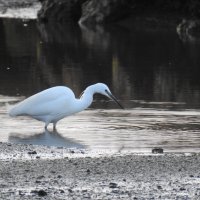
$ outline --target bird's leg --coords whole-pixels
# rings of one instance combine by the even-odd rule
[[[44,128],[46,128],[44,129],[48,131],[47,126],[46,124]]]
[[[45,130],[49,131],[48,130],[48,128],[47,128],[49,123],[45,123],[45,128],[44,126]]]
[[[56,126],[57,122],[54,122],[53,125],[53,131],[56,131]]]

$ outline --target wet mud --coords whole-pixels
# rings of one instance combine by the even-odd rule
[[[29,145],[20,145],[5,143],[0,143],[0,198],[3,199],[92,199],[183,199],[199,199],[200,195],[200,174],[199,170],[200,162],[200,154],[196,153],[162,154],[117,154],[93,153],[80,150]]]

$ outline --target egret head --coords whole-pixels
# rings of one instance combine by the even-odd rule
[[[99,93],[105,96],[106,96],[111,99],[115,101],[120,107],[120,108],[124,109],[123,107],[119,102],[114,95],[113,96],[110,90],[106,84],[102,83],[98,83],[96,84],[95,85],[95,93]]]

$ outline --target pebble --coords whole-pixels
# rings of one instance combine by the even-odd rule
[[[109,188],[117,188],[118,184],[117,186],[117,183],[110,182],[109,184]]]
[[[157,187],[158,189],[162,189],[162,186],[158,185]]]
[[[181,186],[180,191],[182,191],[186,190],[186,189],[182,187]]]
[[[37,179],[42,179],[46,177],[42,175],[43,176],[38,176]]]
[[[38,192],[38,196],[46,196],[47,194],[47,192],[43,190],[39,190]]]
[[[28,154],[30,155],[37,154],[37,152],[35,151],[29,151]]]
[[[69,188],[68,191],[68,192],[72,193],[73,191],[73,190]]]
[[[153,154],[163,154],[164,152],[165,151],[161,148],[153,148],[152,151]]]

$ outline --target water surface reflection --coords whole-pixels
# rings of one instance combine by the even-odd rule
[[[0,35],[2,36],[0,42],[0,61],[1,70],[0,77],[0,93],[6,95],[20,95],[27,96],[51,86],[63,84],[70,86],[78,96],[85,87],[95,82],[105,82],[110,86],[115,95],[124,100],[143,100],[161,102],[185,102],[191,107],[199,107],[200,97],[200,80],[198,76],[199,72],[200,60],[198,53],[200,49],[200,43],[185,43],[181,41],[175,31],[166,29],[146,30],[130,29],[119,27],[102,28],[89,29],[72,25],[67,25],[63,27],[58,24],[41,25],[33,21],[26,22],[27,26],[23,26],[24,22],[19,20],[3,19],[0,23],[1,28]]]
[[[200,69],[200,59],[199,55],[200,45],[199,41],[187,42],[181,40],[174,29],[142,29],[135,26],[130,28],[121,26],[87,28],[76,25],[69,25],[62,26],[58,24],[40,24],[33,20],[29,21],[6,19],[0,19],[0,96],[1,136],[0,141],[27,142],[45,141],[50,146],[54,140],[55,145],[63,140],[67,144],[68,138],[74,146],[95,149],[101,148],[118,150],[119,149],[149,149],[156,146],[162,147],[170,151],[199,151],[199,135],[200,81],[199,77]],[[56,85],[67,85],[72,88],[77,96],[89,85],[98,82],[104,82],[108,84],[113,92],[127,109],[124,111],[114,110],[118,107],[113,103],[99,96],[95,96],[95,101],[90,110],[81,114],[62,120],[59,126],[58,134],[43,133],[41,123],[26,118],[12,119],[6,116],[8,106],[17,101],[44,89]],[[16,127],[20,127],[18,131],[13,131]]]
[[[164,109],[142,108],[136,108],[125,110],[111,109],[107,110],[103,109],[91,109],[70,117],[64,119],[59,122],[57,128],[57,132],[54,131],[50,132],[42,130],[43,124],[29,118],[23,117],[17,119],[7,118],[2,120],[8,124],[4,124],[0,132],[0,138],[10,142],[19,143],[26,143],[59,146],[63,146],[73,148],[85,148],[91,150],[102,150],[119,152],[150,152],[155,147],[159,147],[163,148],[165,152],[200,152],[200,136],[199,132],[200,128],[199,122],[200,118],[200,110],[182,110],[172,111]],[[49,127],[50,131],[53,127]]]
[[[63,134],[58,133],[56,130],[52,131],[45,130],[42,132],[37,133],[36,130],[28,133],[26,129],[24,133],[23,133],[21,129],[17,134],[17,132],[9,133],[9,135],[8,142],[22,144],[32,144],[39,145],[54,146],[61,147],[74,148],[78,148],[82,149],[86,148],[85,146],[75,141],[76,140],[66,138],[61,135]]]

